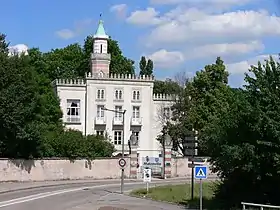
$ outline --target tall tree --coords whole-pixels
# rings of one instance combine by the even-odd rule
[[[134,62],[133,60],[129,59],[123,55],[121,50],[117,41],[110,38],[108,41],[108,51],[111,55],[110,72],[112,74],[133,74],[135,73]],[[85,54],[84,65],[87,69],[88,73],[90,69],[89,66],[89,61],[91,52],[93,52],[93,36],[87,36],[85,40],[83,50]]]
[[[143,75],[151,76],[153,73],[153,61],[150,59],[147,60],[145,57],[146,56],[142,56],[139,63],[140,73],[138,74]]]
[[[280,184],[279,174],[280,162],[280,136],[279,132],[280,128],[280,119],[279,115],[280,107],[280,90],[277,88],[280,83],[280,65],[271,58],[263,66],[260,62],[256,67],[252,66],[244,79],[247,83],[244,90],[231,90],[227,97],[228,105],[221,109],[219,109],[220,115],[211,116],[211,123],[206,124],[203,130],[203,140],[208,153],[211,157],[211,162],[213,166],[214,172],[218,172],[223,181],[217,189],[216,197],[223,205],[220,209],[230,209],[230,207],[239,206],[241,201],[245,201],[255,203],[268,203],[279,206],[280,202],[277,196],[280,192],[279,188],[275,187]],[[243,180],[241,186],[238,180]]]
[[[29,64],[28,59],[24,56],[16,56],[8,57],[3,51],[0,55],[0,74],[2,75],[0,78],[0,134],[1,145],[0,152],[1,157],[8,157],[13,158],[18,157],[27,158],[40,156],[41,148],[41,144],[42,120],[41,115],[44,109],[40,94],[38,92],[38,86],[35,79],[37,76]]]
[[[211,116],[220,117],[220,111],[228,107],[226,97],[229,87],[227,84],[227,80],[228,74],[222,60],[218,57],[216,61],[213,65],[206,65],[204,69],[196,73],[196,74],[192,81],[187,81],[184,88],[178,92],[178,98],[175,102],[173,108],[172,106],[173,118],[172,123],[168,123],[168,129],[170,134],[177,145],[180,145],[183,155],[185,150],[184,143],[185,137],[190,136],[193,129],[199,130],[201,134],[206,124],[211,123]],[[206,151],[204,145],[204,141],[201,140],[199,146],[199,151],[200,155],[204,155]]]
[[[8,50],[9,45],[10,44],[6,42],[6,35],[1,33],[0,34],[0,53],[4,53],[2,52],[7,53],[8,53],[8,52],[9,48]]]

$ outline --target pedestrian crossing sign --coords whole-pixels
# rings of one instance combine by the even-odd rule
[[[207,166],[195,166],[194,171],[194,175],[196,179],[207,179]]]

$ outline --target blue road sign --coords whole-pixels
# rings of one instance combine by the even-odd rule
[[[207,179],[207,166],[195,166],[194,171],[194,175],[196,179]]]

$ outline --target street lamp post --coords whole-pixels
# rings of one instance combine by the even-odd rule
[[[125,126],[125,116],[126,110],[120,111],[115,110],[111,109],[108,109],[104,107],[103,110],[108,111],[115,112],[113,113],[118,113],[122,114],[123,127],[122,140],[122,158],[124,158],[124,140],[125,134],[124,136]],[[121,194],[123,194],[124,182],[124,168],[122,168],[121,171]]]

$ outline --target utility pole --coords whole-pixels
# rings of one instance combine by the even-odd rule
[[[124,160],[124,145],[125,129],[125,115],[126,111],[125,109],[122,113],[123,126],[122,141],[122,157]],[[122,168],[121,171],[121,194],[123,194],[124,182],[124,168]]]
[[[125,116],[126,110],[120,111],[115,110],[111,109],[108,109],[104,107],[103,110],[110,111],[115,113],[119,113],[122,114],[123,129],[122,134],[122,159],[124,159],[124,146],[125,130]],[[124,188],[124,168],[121,168],[121,194],[123,194]]]

